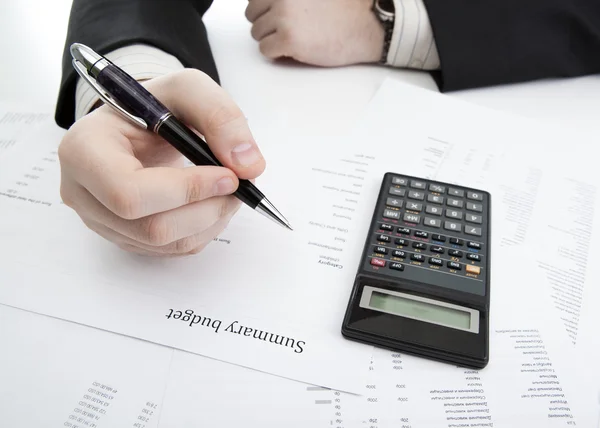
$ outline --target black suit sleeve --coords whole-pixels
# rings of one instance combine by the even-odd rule
[[[441,91],[448,91],[529,81],[544,78],[572,77],[600,73],[600,0],[424,0],[431,24],[440,59],[441,71],[434,74]]]
[[[103,55],[123,46],[139,43],[155,46],[177,57],[185,67],[198,68],[210,76],[218,83],[218,75],[202,18],[213,0],[74,0],[72,5],[62,63],[62,75],[55,114],[56,123],[65,129],[71,126],[75,118],[75,88],[77,75],[72,66],[69,48],[72,43],[77,42],[87,45]]]

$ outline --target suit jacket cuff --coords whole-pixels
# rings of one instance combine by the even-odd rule
[[[58,125],[64,128],[70,127],[75,120],[76,91],[77,75],[72,66],[69,48],[72,43],[78,42],[88,46],[103,55],[123,47],[138,44],[142,44],[155,47],[176,57],[184,67],[196,68],[204,72],[219,83],[218,73],[214,61],[202,17],[211,2],[207,0],[184,1],[108,0],[73,0],[63,55],[62,74],[55,115],[55,119]]]

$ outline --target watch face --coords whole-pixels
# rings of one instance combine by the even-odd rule
[[[381,10],[390,14],[393,14],[395,10],[394,9],[394,4],[393,0],[375,0],[377,1],[377,5]]]

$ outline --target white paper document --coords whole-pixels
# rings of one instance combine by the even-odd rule
[[[572,341],[576,343],[583,311],[587,305],[594,309],[597,302],[592,299],[593,287],[600,283],[599,273],[591,269],[593,241],[600,242],[600,190],[595,156],[585,156],[591,144],[595,144],[595,136],[478,107],[448,97],[388,80],[382,86],[366,111],[356,136],[359,141],[375,140],[372,145],[388,152],[379,168],[405,174],[411,174],[490,191],[492,195],[492,254],[500,248],[510,249],[515,256],[504,266],[495,257],[492,269],[536,270],[544,274],[547,282],[546,293],[551,297],[556,311]],[[526,260],[520,259],[518,253],[529,248],[534,257]]]
[[[0,305],[0,342],[4,346],[0,358],[0,393],[1,405],[0,426],[67,426],[71,428],[219,426],[272,427],[365,427],[389,428],[399,426],[422,427],[489,426],[510,428],[588,426],[595,421],[597,409],[593,390],[572,371],[577,361],[565,335],[559,336],[545,317],[550,306],[518,308],[502,304],[509,293],[497,300],[491,338],[492,361],[484,370],[471,370],[375,348],[369,363],[362,369],[368,374],[360,396],[290,380],[173,349]],[[527,320],[527,310],[535,311],[536,317]],[[507,283],[503,278],[495,276],[496,282]],[[506,311],[518,316],[507,317]]]
[[[418,89],[386,82],[378,93],[352,137],[341,141],[267,141],[261,146],[270,166],[257,184],[293,224],[295,232],[285,231],[244,207],[221,236],[201,254],[184,259],[160,260],[127,255],[87,230],[75,214],[60,204],[56,146],[59,136],[46,129],[47,142],[33,138],[26,157],[13,150],[9,168],[0,170],[0,237],[11,245],[0,247],[0,268],[4,274],[0,294],[2,303],[147,340],[319,386],[362,394],[369,383],[369,360],[382,360],[386,379],[394,379],[388,366],[407,364],[405,373],[436,373],[435,365],[416,358],[370,352],[371,348],[341,338],[340,327],[383,174],[390,172],[435,179],[492,192],[492,270],[510,271],[497,282],[492,278],[492,304],[522,307],[526,287],[552,302],[551,319],[562,322],[556,332],[576,343],[581,311],[588,305],[594,278],[589,268],[593,232],[598,231],[598,201],[592,159],[575,159],[561,134],[517,118],[497,114]],[[540,362],[517,348],[518,329],[532,330],[526,340],[537,340],[535,312],[528,312],[532,323],[513,324],[504,311],[504,317],[494,321],[488,380],[480,380],[496,395],[522,404],[523,413],[532,408],[531,422],[555,413],[557,421],[568,423],[570,419],[544,399],[518,400],[538,379],[530,376],[517,382],[501,383],[503,379],[522,376],[520,367]],[[433,390],[469,388],[464,369],[449,373],[442,364],[442,374],[425,382]],[[437,406],[445,412],[437,414],[415,406],[412,425],[446,421],[448,407]],[[427,408],[442,401],[413,386],[413,401]],[[494,426],[511,419],[501,401],[494,400]],[[386,408],[373,406],[382,420],[399,422]],[[39,164],[45,174],[34,179],[25,175]],[[341,420],[370,423],[360,413]],[[544,346],[553,346],[553,333],[543,333]],[[393,388],[380,386],[388,398]],[[348,411],[360,411],[361,407],[349,404]],[[566,375],[560,379],[567,385],[573,377]],[[568,140],[572,148],[581,142]],[[537,273],[534,282],[528,271]],[[585,402],[576,395],[574,403]]]
[[[32,109],[21,106],[7,105],[0,103],[0,161],[10,149],[17,145],[22,136],[38,125],[44,123],[50,123],[52,120],[52,115],[46,112],[36,111],[32,111]]]
[[[282,164],[270,170],[271,178],[262,189],[295,226],[293,234],[244,206],[229,227],[201,256],[169,260],[131,256],[87,230],[75,213],[61,203],[59,195],[60,179],[56,145],[63,131],[55,127],[45,127],[12,153],[9,167],[0,171],[0,209],[3,213],[0,235],[9,245],[0,247],[3,281],[0,290],[0,302],[10,305],[155,342],[289,378],[356,393],[364,381],[358,376],[347,376],[364,366],[371,354],[368,347],[344,339],[339,331],[353,277],[351,268],[345,269],[336,260],[352,246],[350,232],[344,221],[336,221],[337,216],[348,216],[337,206],[344,198],[331,198],[326,187],[345,185],[352,199],[358,201],[360,194],[353,185],[363,178],[307,177],[307,182],[290,180],[301,175]],[[335,159],[341,170],[354,175],[355,154],[348,159]],[[311,167],[323,168],[329,157],[306,164],[300,162],[297,168],[310,171]],[[273,157],[283,157],[286,153],[272,153]],[[40,173],[31,178],[32,169]]]
[[[173,350],[122,336],[0,305],[0,423],[1,427],[57,427],[82,428],[115,427],[157,428],[165,392]]]

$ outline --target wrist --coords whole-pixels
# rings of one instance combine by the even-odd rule
[[[382,56],[385,38],[385,31],[383,27],[370,9],[370,21],[367,26],[365,50],[365,62],[372,63],[379,62]]]

